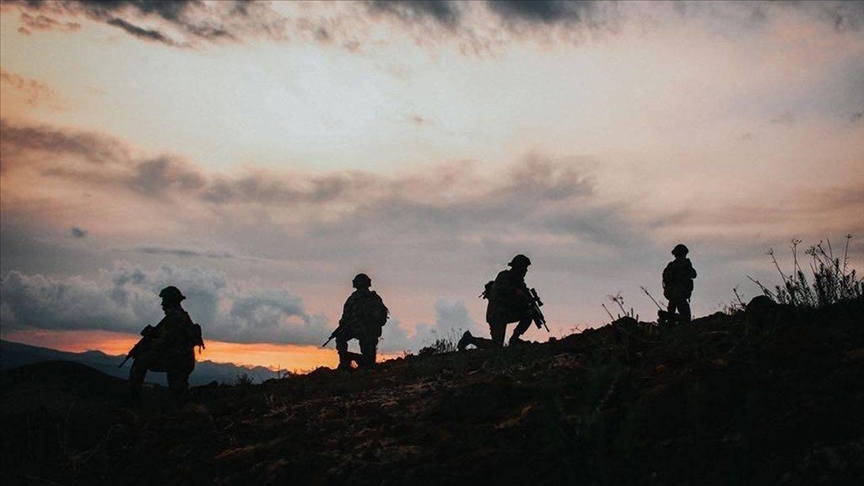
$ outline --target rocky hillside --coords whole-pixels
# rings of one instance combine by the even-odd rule
[[[371,371],[339,372],[325,369],[255,385],[197,387],[184,407],[172,407],[158,388],[151,391],[140,409],[123,406],[124,382],[63,363],[37,365],[2,373],[2,484],[316,485],[487,484],[864,484],[864,302],[858,300],[815,311],[776,306],[756,306],[734,315],[716,314],[679,327],[661,328],[627,318],[556,341],[494,351],[475,350],[392,360]]]

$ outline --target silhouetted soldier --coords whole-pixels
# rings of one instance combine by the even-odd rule
[[[378,341],[382,333],[382,329],[388,318],[388,310],[380,296],[374,291],[370,290],[371,280],[368,275],[361,273],[354,277],[352,284],[356,290],[349,296],[344,305],[342,317],[339,322],[339,326],[335,332],[336,346],[340,360],[338,368],[342,370],[351,369],[351,361],[357,362],[358,367],[368,368],[375,365]],[[361,350],[360,354],[348,352],[348,341],[352,339],[357,339]]]
[[[147,326],[142,333],[143,338],[129,354],[134,360],[130,370],[129,379],[133,401],[138,401],[147,371],[166,372],[168,385],[173,398],[182,400],[188,388],[188,379],[195,366],[195,345],[203,346],[200,333],[200,326],[194,324],[187,312],[182,308],[181,303],[185,298],[177,287],[170,286],[161,290],[159,294],[162,300],[162,306],[165,316],[155,327]]]
[[[532,322],[533,316],[531,312],[532,300],[531,294],[524,280],[531,262],[525,255],[518,254],[508,264],[511,268],[500,272],[494,281],[488,284],[482,296],[489,300],[487,307],[486,320],[490,329],[491,339],[475,337],[468,331],[464,333],[456,347],[460,350],[471,344],[481,349],[498,348],[503,346],[507,323],[519,322],[509,340],[509,345],[516,345],[524,342],[519,337],[526,332]]]
[[[693,289],[693,280],[697,275],[690,261],[686,256],[689,251],[685,245],[679,244],[673,248],[672,253],[676,259],[669,263],[663,271],[662,280],[664,295],[669,301],[668,306],[668,317],[676,321],[676,315],[680,316],[677,320],[687,323],[691,321],[691,312],[689,302]]]

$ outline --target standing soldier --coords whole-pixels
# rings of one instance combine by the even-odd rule
[[[343,314],[339,322],[339,327],[334,332],[336,340],[336,347],[339,357],[339,364],[338,369],[343,370],[351,369],[351,361],[357,362],[358,367],[369,368],[375,366],[378,340],[382,333],[382,329],[388,318],[388,310],[380,296],[374,291],[370,290],[371,280],[368,275],[361,273],[354,277],[352,284],[356,290],[349,296],[344,305]],[[359,355],[348,351],[348,341],[352,339],[358,339],[361,352]]]
[[[525,255],[518,254],[507,264],[512,268],[501,271],[494,281],[487,283],[486,288],[482,296],[488,300],[486,319],[490,329],[491,339],[475,337],[468,331],[464,333],[457,346],[460,351],[470,344],[482,349],[503,347],[507,323],[518,322],[509,341],[509,346],[525,343],[520,338],[528,329],[533,319],[531,294],[524,280],[531,262]]]
[[[685,323],[690,322],[691,316],[689,301],[694,287],[693,282],[697,275],[690,260],[686,256],[689,251],[685,245],[679,244],[673,248],[671,253],[675,256],[674,260],[667,265],[662,274],[662,281],[665,297],[669,300],[667,317],[673,321],[678,320]]]
[[[136,402],[140,400],[140,394],[147,371],[167,372],[168,386],[173,398],[182,400],[188,388],[188,379],[195,366],[195,346],[204,347],[199,325],[194,324],[187,312],[182,308],[181,303],[185,298],[177,287],[170,286],[161,290],[159,294],[162,300],[162,306],[165,316],[155,327],[147,326],[141,333],[143,338],[129,353],[134,360],[129,375],[132,399]]]

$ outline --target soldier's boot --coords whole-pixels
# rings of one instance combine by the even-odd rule
[[[465,331],[457,344],[457,350],[462,351],[470,344],[474,344],[474,338],[469,331]]]
[[[530,317],[525,317],[519,322],[514,330],[513,334],[507,343],[511,346],[517,346],[522,345],[527,343],[521,339],[521,335],[522,335],[527,331],[531,324],[532,320]]]
[[[508,346],[514,347],[521,346],[527,344],[526,341],[525,341],[520,338],[516,336],[512,336],[508,341]]]
[[[347,353],[339,353],[339,364],[336,370],[346,371],[350,371],[352,368],[352,360],[349,354]]]
[[[357,362],[359,368],[370,369],[376,367],[377,347],[377,338],[373,339],[361,339],[360,342],[361,353],[358,357],[359,361]]]

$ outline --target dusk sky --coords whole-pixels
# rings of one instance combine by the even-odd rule
[[[366,272],[392,312],[378,351],[391,355],[416,350],[460,329],[488,337],[481,290],[519,252],[533,259],[526,281],[541,294],[552,337],[608,323],[609,295],[619,293],[643,320],[654,320],[657,309],[639,287],[661,299],[660,275],[676,243],[686,243],[698,275],[691,304],[696,317],[719,311],[740,293],[746,300],[759,292],[748,276],[772,285],[780,279],[766,251],[774,247],[783,270],[791,269],[790,239],[801,239],[801,249],[828,238],[841,259],[848,233],[850,264],[860,270],[864,261],[864,2],[601,2],[515,1],[319,2],[96,0],[2,2],[0,23],[0,333],[4,339],[72,351],[91,349],[124,354],[142,328],[161,319],[158,289],[175,284],[187,297],[184,306],[203,328],[208,347],[200,358],[303,370],[337,363],[336,351],[319,348],[335,327],[355,273]],[[544,342],[550,335],[533,327],[523,338]]]

